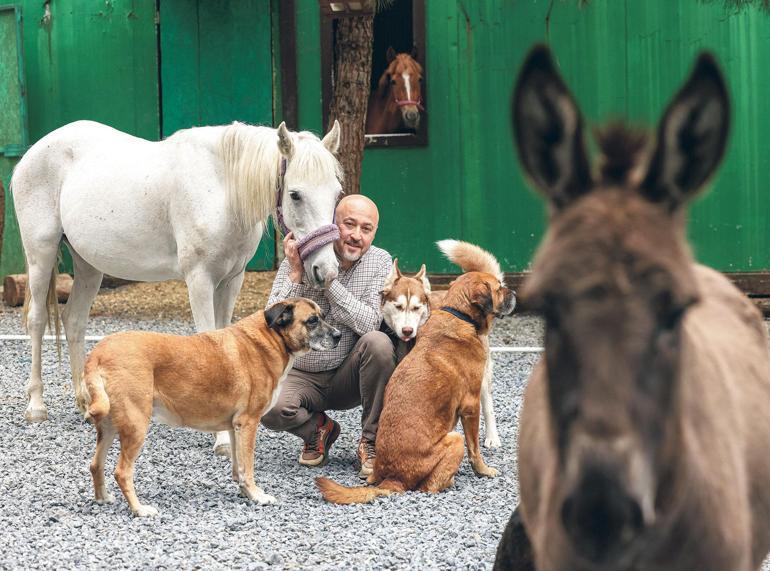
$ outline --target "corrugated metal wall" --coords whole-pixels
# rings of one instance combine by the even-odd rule
[[[514,78],[525,53],[534,42],[547,40],[554,49],[562,71],[591,123],[627,114],[634,121],[654,122],[689,70],[694,54],[704,48],[715,50],[724,67],[733,95],[735,120],[728,157],[711,191],[692,211],[690,231],[698,259],[725,271],[770,270],[766,226],[770,176],[770,147],[761,144],[761,133],[770,131],[770,105],[761,106],[759,98],[770,91],[770,75],[765,71],[770,57],[770,18],[752,9],[739,14],[726,13],[721,3],[704,4],[695,0],[594,0],[581,10],[577,1],[555,1],[547,30],[548,0],[496,0],[474,1],[426,0],[426,83],[429,94],[430,131],[428,148],[366,150],[361,191],[375,199],[382,212],[377,242],[401,259],[405,268],[415,269],[427,261],[430,272],[456,271],[439,257],[432,242],[445,237],[463,238],[484,245],[499,257],[507,271],[525,271],[544,228],[544,213],[540,199],[526,187],[516,163],[510,135],[509,104]],[[297,26],[300,126],[321,130],[318,12],[316,0],[297,0]]]

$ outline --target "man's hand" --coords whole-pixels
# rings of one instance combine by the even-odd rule
[[[294,237],[293,232],[289,232],[283,239],[283,247],[285,256],[290,266],[289,277],[292,282],[296,284],[301,283],[303,274],[303,266],[297,248],[297,241]]]

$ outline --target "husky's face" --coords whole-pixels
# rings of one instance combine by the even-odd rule
[[[398,262],[395,258],[391,274],[386,280],[382,293],[382,313],[384,321],[401,340],[407,342],[415,338],[419,328],[428,319],[430,312],[428,297],[430,293],[430,284],[425,276],[425,266],[423,265],[418,273],[411,277],[402,275],[398,267]]]

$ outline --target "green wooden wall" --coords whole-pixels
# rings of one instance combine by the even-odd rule
[[[34,142],[49,132],[69,122],[80,119],[93,119],[145,138],[157,139],[159,135],[158,121],[159,113],[157,54],[155,23],[155,5],[153,0],[69,0],[65,2],[50,1],[48,14],[43,2],[36,0],[23,0],[15,3],[21,9],[23,61],[25,65],[30,142]],[[0,275],[24,272],[24,260],[11,200],[7,188],[11,170],[7,169],[2,174],[6,189],[6,226],[0,265]]]
[[[574,0],[556,1],[546,30],[548,0],[492,1],[426,0],[426,83],[429,94],[430,133],[428,147],[405,149],[372,148],[365,152],[362,190],[379,204],[382,218],[376,241],[413,270],[426,261],[430,272],[457,271],[440,257],[432,242],[447,237],[468,239],[492,250],[508,271],[525,271],[545,228],[542,201],[525,185],[516,161],[510,133],[509,102],[515,76],[527,50],[534,42],[547,41],[554,50],[561,68],[590,124],[625,115],[638,123],[656,121],[666,102],[684,79],[698,50],[706,48],[716,51],[731,86],[734,113],[733,132],[726,161],[710,193],[691,210],[690,234],[699,260],[725,271],[770,270],[766,219],[770,200],[770,146],[761,144],[761,134],[770,131],[770,108],[759,99],[770,90],[770,75],[764,71],[770,58],[770,17],[751,9],[738,14],[725,12],[721,2],[706,5],[696,0],[594,0],[582,10]],[[296,0],[300,127],[321,131],[319,20],[316,0]]]
[[[25,69],[30,144],[58,127],[77,119],[92,119],[147,139],[156,140],[181,128],[239,120],[254,123],[273,124],[275,101],[281,102],[273,88],[277,59],[277,0],[160,0],[159,27],[156,23],[156,0],[55,0],[47,4],[40,0],[20,0],[14,4],[21,12],[22,50]],[[17,158],[0,158],[0,176],[6,185],[6,228],[0,260],[0,275],[24,272],[24,258],[7,183]],[[0,21],[0,47],[3,59],[0,69],[0,103],[7,99],[1,93],[18,94],[21,90],[5,78],[14,76],[15,59],[9,60],[5,52],[12,53],[14,14],[5,10]],[[273,268],[274,256],[272,233],[268,233],[248,268],[253,269]],[[21,124],[21,116],[14,106],[4,106],[3,123]],[[72,269],[65,259],[65,269]]]

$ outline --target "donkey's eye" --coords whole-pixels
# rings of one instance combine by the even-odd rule
[[[295,201],[299,201],[301,197],[300,196],[299,192],[295,191],[290,191],[289,194],[290,198]]]
[[[306,325],[308,325],[312,326],[318,324],[319,320],[320,319],[316,316],[312,316],[306,321]]]
[[[396,83],[397,82],[393,79],[391,79],[390,82],[391,85],[395,85]]]

